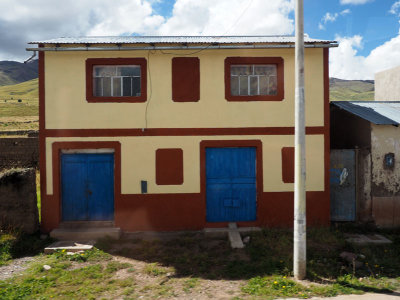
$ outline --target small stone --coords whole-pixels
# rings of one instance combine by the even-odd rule
[[[47,265],[43,265],[43,269],[47,271],[51,269],[51,266]]]
[[[248,244],[250,241],[250,236],[247,236],[243,238],[243,242],[244,244]]]
[[[66,255],[74,255],[76,253],[72,252],[67,252]]]

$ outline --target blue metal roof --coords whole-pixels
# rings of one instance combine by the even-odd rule
[[[331,103],[336,106],[347,111],[348,112],[364,119],[368,121],[377,125],[396,125],[396,126],[400,124],[400,101],[336,101],[332,101]]]

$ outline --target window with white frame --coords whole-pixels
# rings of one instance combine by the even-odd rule
[[[230,91],[232,96],[262,96],[267,95],[273,96],[277,95],[278,91],[277,84],[278,84],[277,75],[277,64],[244,64],[242,65],[230,65],[230,75],[231,79],[230,83],[231,91]]]
[[[141,96],[141,65],[95,65],[93,68],[93,96],[98,97],[137,97]]]

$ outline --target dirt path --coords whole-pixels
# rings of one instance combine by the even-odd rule
[[[0,280],[4,280],[8,278],[12,277],[16,275],[20,275],[28,266],[28,262],[29,263],[35,260],[35,257],[31,257],[27,257],[19,258],[12,261],[10,264],[0,267]]]

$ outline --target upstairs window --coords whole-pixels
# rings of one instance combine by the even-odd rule
[[[283,100],[284,85],[283,80],[283,61],[281,58],[261,57],[228,57],[225,61],[225,93],[227,101],[278,101]]]
[[[110,59],[89,59],[86,61],[87,99],[88,102],[141,102],[146,101],[146,60],[143,58],[112,58]]]

